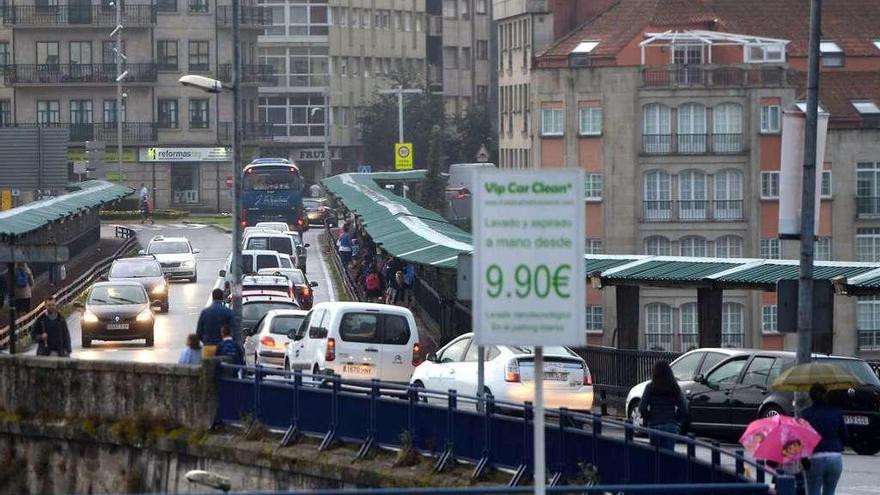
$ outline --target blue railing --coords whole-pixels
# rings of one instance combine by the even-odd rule
[[[706,494],[725,493],[748,494],[768,494],[768,485],[757,483],[727,484],[709,483],[698,485],[690,484],[638,485],[593,485],[551,486],[546,488],[547,493],[579,495],[589,493],[639,494],[644,493],[693,493]],[[321,490],[311,490],[276,492],[238,492],[229,495],[448,495],[487,494],[501,495],[530,494],[535,490],[530,487],[439,487],[437,488],[397,488]]]
[[[337,376],[309,374],[220,364],[218,393],[218,422],[240,426],[250,418],[275,431],[285,431],[280,446],[292,445],[301,434],[321,438],[320,450],[328,449],[335,441],[359,443],[358,459],[366,456],[376,447],[411,448],[419,452],[436,456],[435,471],[442,471],[456,460],[475,465],[472,477],[476,479],[489,467],[513,472],[511,483],[515,487],[529,475],[532,458],[532,404],[516,404],[485,398],[483,407],[477,408],[478,398],[458,394],[454,391],[440,392],[374,380],[369,382],[344,380]],[[792,480],[759,463],[746,459],[741,451],[729,452],[690,436],[681,436],[637,427],[631,423],[606,419],[598,414],[572,412],[562,409],[547,411],[551,418],[546,431],[546,464],[553,486],[582,473],[584,464],[593,464],[604,483],[638,485],[683,483],[705,491],[707,483],[736,486],[740,493],[773,493],[767,483],[776,482],[777,494],[786,495]],[[658,449],[634,438],[638,434],[673,437],[685,448],[680,452]],[[763,491],[751,491],[749,482],[763,486]]]

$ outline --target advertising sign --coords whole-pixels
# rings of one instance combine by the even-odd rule
[[[783,111],[782,126],[779,196],[779,234],[781,238],[795,239],[800,238],[803,180],[804,149],[806,120],[806,114],[801,110]],[[815,232],[819,232],[820,207],[821,203],[821,179],[823,167],[829,115],[820,108],[818,114],[815,189]]]
[[[203,148],[169,148],[152,147],[150,148],[140,148],[140,162],[224,162],[231,161],[232,157],[231,149],[225,147]]]
[[[473,197],[473,230],[474,238],[473,277],[473,325],[477,342],[482,345],[497,344],[546,346],[551,345],[581,346],[586,344],[584,321],[585,292],[583,174],[581,170],[501,171],[485,169],[477,171]]]
[[[412,143],[395,143],[395,170],[411,170],[413,167],[413,154]]]

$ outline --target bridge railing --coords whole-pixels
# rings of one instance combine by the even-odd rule
[[[411,448],[421,453],[436,455],[435,471],[442,471],[459,460],[474,464],[473,478],[479,478],[487,467],[514,471],[511,483],[516,486],[528,476],[532,460],[532,405],[502,402],[487,396],[482,412],[475,407],[479,398],[458,394],[453,390],[443,392],[387,382],[346,380],[334,375],[311,375],[299,371],[289,372],[220,364],[218,390],[218,422],[244,426],[249,421],[257,421],[271,429],[285,432],[280,445],[289,446],[302,434],[321,438],[320,450],[326,449],[336,441],[360,443],[358,458],[367,456],[374,447]],[[729,452],[690,436],[681,436],[647,429],[625,422],[610,420],[599,414],[581,413],[561,409],[547,411],[551,418],[546,431],[546,464],[555,485],[582,474],[584,465],[592,464],[606,483],[649,484],[685,483],[700,486],[709,482],[747,487],[750,482],[766,485],[762,493],[770,493],[767,483],[776,482],[779,493],[783,493],[789,479],[765,466],[745,458],[742,452]],[[678,452],[659,449],[635,439],[637,434],[675,438],[685,449]]]
[[[546,488],[547,493],[571,495],[598,494],[603,495],[609,493],[624,494],[693,493],[705,494],[709,493],[768,494],[768,486],[761,483],[728,484],[720,483],[710,483],[697,485],[689,484],[614,485],[586,485],[550,486]],[[270,492],[274,495],[463,495],[474,494],[509,495],[534,493],[533,487],[506,487],[482,486],[478,487],[397,488],[357,489],[333,489],[279,492]],[[229,495],[262,495],[267,492],[237,492]]]

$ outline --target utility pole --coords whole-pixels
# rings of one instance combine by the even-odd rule
[[[415,88],[407,89],[403,89],[401,85],[398,85],[395,89],[381,90],[378,92],[381,94],[396,94],[398,102],[398,143],[404,143],[403,101],[403,94],[420,94],[424,91]]]
[[[122,48],[122,33],[123,29],[122,22],[122,0],[115,0],[116,6],[116,50],[116,72],[117,76],[116,81],[117,88],[116,109],[117,153],[117,166],[118,182],[123,183],[122,163],[122,82],[126,74],[122,70],[122,63],[124,55]]]
[[[821,10],[821,0],[811,0],[809,38],[808,80],[804,154],[802,200],[800,228],[800,264],[798,294],[798,332],[797,363],[809,363],[811,359],[813,324],[813,282],[815,223],[815,182],[817,163],[818,105]],[[796,410],[800,410],[803,401],[797,401]]]
[[[241,192],[242,170],[242,153],[241,96],[240,92],[241,78],[241,30],[240,26],[241,18],[241,5],[240,0],[231,0],[232,14],[233,48],[233,78],[232,82],[233,104],[233,154],[232,158],[233,196],[233,223],[232,227],[233,249],[233,257],[231,267],[233,282],[231,289],[235,323],[234,328],[238,328],[236,338],[240,342],[242,310],[241,293],[242,259],[241,249],[242,219]]]

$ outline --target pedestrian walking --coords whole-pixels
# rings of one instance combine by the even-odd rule
[[[202,350],[202,357],[214,357],[217,352],[217,346],[222,342],[222,328],[227,325],[232,329],[233,337],[236,341],[240,341],[238,329],[234,325],[234,315],[233,311],[224,305],[224,292],[220,288],[212,290],[212,303],[201,311],[197,324],[197,328],[196,335],[203,345]]]
[[[186,347],[178,360],[178,364],[197,365],[201,364],[203,348],[200,344],[200,340],[197,334],[189,334],[187,337]]]
[[[348,224],[343,226],[343,231],[337,241],[337,246],[340,258],[344,267],[346,267],[351,260],[353,247],[352,242],[352,238],[349,232],[350,228]]]
[[[222,340],[217,349],[217,356],[228,358],[231,364],[245,366],[243,345],[234,341],[231,328],[229,325],[224,325],[221,330]]]
[[[38,318],[31,330],[31,336],[33,341],[37,343],[37,348],[36,355],[41,356],[46,356],[69,357],[72,352],[70,334],[65,318],[57,311],[57,300],[53,297],[49,297],[45,302],[46,310],[44,314]]]
[[[405,276],[403,271],[397,271],[389,288],[388,295],[385,303],[389,304],[406,307],[409,301],[408,293],[405,281]]]
[[[32,290],[34,283],[34,278],[31,270],[26,263],[19,262],[14,265],[14,290],[15,308],[19,316],[31,310]]]
[[[370,266],[364,278],[364,284],[366,291],[366,297],[369,302],[380,302],[382,298],[382,280],[375,266]]]
[[[646,387],[639,405],[639,409],[645,426],[658,431],[675,434],[679,434],[680,426],[688,416],[688,410],[687,401],[667,361],[658,361],[653,368],[652,379]],[[651,435],[651,444],[668,450],[674,450],[676,441],[672,438],[658,435]]]
[[[842,473],[843,463],[842,453],[848,438],[848,432],[841,410],[828,402],[828,393],[826,387],[820,384],[815,384],[810,389],[809,394],[812,405],[804,410],[801,415],[822,437],[811,456],[804,463],[807,495],[834,495],[837,485]]]

